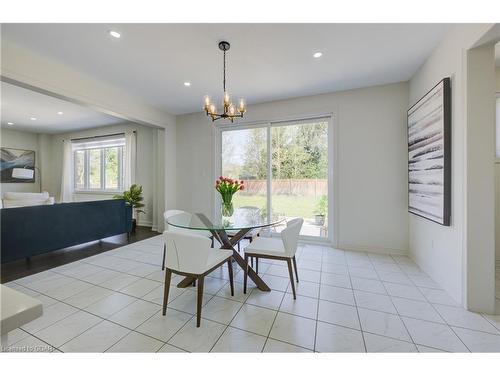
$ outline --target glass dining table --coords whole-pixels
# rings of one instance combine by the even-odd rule
[[[233,215],[229,218],[223,218],[219,217],[210,219],[205,215],[201,213],[194,213],[184,212],[173,215],[166,220],[166,223],[171,226],[188,230],[209,232],[222,246],[219,248],[233,250],[233,259],[243,270],[246,264],[244,259],[234,247],[243,239],[248,236],[249,232],[255,233],[260,230],[273,227],[283,222],[284,218],[270,219],[262,214],[260,209],[252,207],[242,207],[236,209]],[[261,291],[270,291],[269,287],[250,265],[248,268],[248,276]],[[186,277],[176,286],[181,287],[189,287],[195,280],[190,277]]]

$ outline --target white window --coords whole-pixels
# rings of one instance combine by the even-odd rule
[[[305,221],[300,234],[304,238],[325,239],[332,238],[330,227],[328,196],[329,197],[328,165],[332,162],[329,151],[332,146],[329,140],[331,118],[314,118],[288,122],[274,122],[245,127],[232,125],[220,127],[219,169],[221,175],[245,181],[245,189],[234,196],[233,201],[235,207],[250,206],[259,208],[268,218],[287,218],[302,217]],[[274,227],[275,232],[280,232],[285,226],[284,225]]]
[[[119,192],[123,191],[124,179],[124,157],[125,139],[123,135],[110,137],[99,137],[74,141],[73,142],[74,188],[76,192]]]

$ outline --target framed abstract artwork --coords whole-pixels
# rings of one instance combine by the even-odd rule
[[[33,173],[33,179],[19,179],[12,176],[14,168],[24,168],[34,170],[35,168],[35,151],[31,150],[26,150],[3,147],[0,148],[0,183],[35,183],[35,177]]]
[[[445,226],[449,226],[451,217],[451,91],[450,78],[444,78],[407,111],[408,149],[408,176],[409,212]]]

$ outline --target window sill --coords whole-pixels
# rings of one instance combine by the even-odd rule
[[[124,192],[120,191],[113,191],[93,190],[88,190],[90,191],[84,190],[76,190],[75,189],[74,194],[89,195],[114,195],[121,194]]]

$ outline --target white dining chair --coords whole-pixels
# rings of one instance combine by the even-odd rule
[[[257,221],[261,214],[261,210],[255,206],[243,206],[235,209],[234,216],[238,222],[239,217],[245,215],[249,215],[256,216],[258,217],[253,220]],[[257,228],[251,230],[247,233],[245,235],[242,239],[252,242],[254,238],[258,236],[261,229]],[[229,238],[234,237],[240,230],[225,230]],[[238,252],[241,252],[240,241],[237,243]]]
[[[214,238],[212,234],[208,231],[200,230],[195,230],[182,228],[171,225],[168,224],[167,219],[175,215],[179,215],[179,219],[177,221],[182,224],[184,218],[184,224],[188,225],[191,218],[191,214],[187,212],[180,210],[172,209],[174,210],[168,210],[164,212],[165,227],[165,231],[169,230],[181,233],[186,233],[195,234],[201,236],[206,237],[211,239],[211,247],[214,247]],[[162,265],[162,270],[166,269],[165,268],[166,245],[164,242]]]
[[[165,278],[163,309],[162,313],[165,317],[168,302],[168,298],[172,273],[192,278],[197,280],[197,327],[200,327],[204,282],[204,277],[220,266],[227,262],[230,282],[231,295],[234,296],[234,291],[232,261],[233,250],[215,249],[211,247],[209,238],[189,233],[183,233],[169,230],[163,233],[166,245]]]
[[[301,218],[296,218],[289,221],[286,228],[281,231],[281,239],[274,238],[260,237],[257,238],[244,249],[244,257],[246,265],[244,269],[244,293],[246,293],[248,272],[248,261],[249,257],[255,257],[257,262],[260,257],[261,258],[286,261],[288,266],[290,280],[294,299],[296,299],[295,283],[294,280],[292,266],[292,261],[295,269],[296,280],[298,283],[298,273],[295,255],[297,248],[300,231],[304,220]]]

